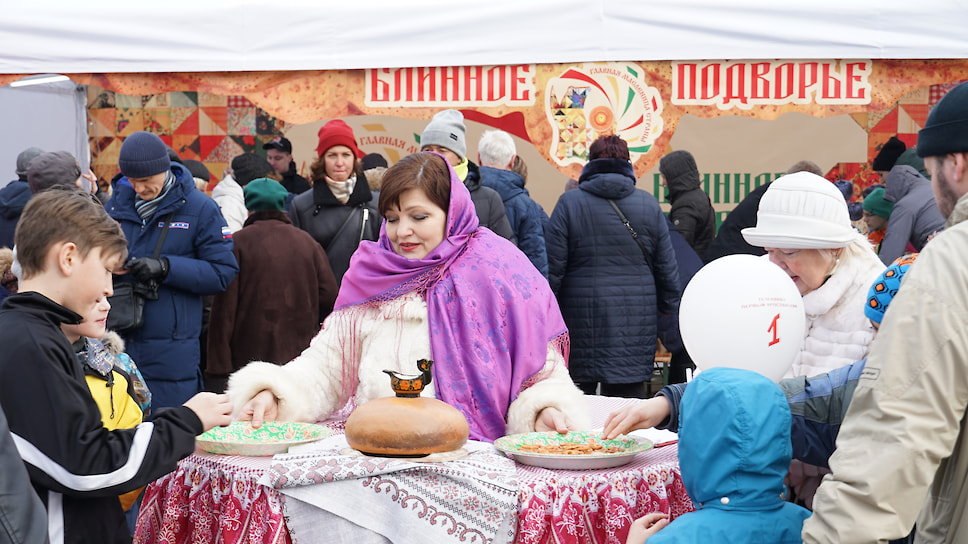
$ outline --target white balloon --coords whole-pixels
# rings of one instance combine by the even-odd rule
[[[712,261],[697,272],[687,285],[682,296],[679,315],[681,336],[686,349],[700,370],[716,367],[731,367],[755,371],[778,382],[791,366],[803,343],[805,320],[802,298],[790,277],[768,259],[749,255],[730,255]]]

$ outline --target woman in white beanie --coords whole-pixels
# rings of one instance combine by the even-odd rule
[[[794,281],[803,298],[807,321],[804,341],[801,350],[786,377],[815,375],[847,365],[865,357],[875,332],[864,312],[867,290],[884,268],[865,237],[852,227],[847,207],[842,195],[828,180],[807,171],[784,176],[773,182],[761,200],[755,227],[743,229],[742,233],[747,243],[765,248],[770,260],[782,268]]]
[[[765,248],[768,258],[792,278],[803,298],[806,321],[804,341],[792,367],[784,377],[813,376],[853,363],[867,356],[875,330],[865,314],[866,298],[870,287],[885,268],[865,237],[853,228],[843,194],[829,180],[808,172],[797,172],[777,179],[764,194],[760,203],[755,227],[743,229],[742,233],[748,244]],[[793,487],[795,499],[809,508],[825,469],[793,460],[788,483]]]

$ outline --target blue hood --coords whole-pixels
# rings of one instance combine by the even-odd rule
[[[529,196],[528,192],[524,187],[524,180],[520,175],[512,171],[494,168],[485,166],[480,166],[480,174],[483,184],[490,187],[498,192],[504,202],[505,202],[518,195],[522,194]]]
[[[30,191],[28,183],[24,181],[14,180],[0,190],[0,217],[7,219],[17,219],[32,195]]]
[[[791,432],[791,413],[785,396],[777,384],[757,373],[745,370],[718,367],[701,372],[689,385],[682,399],[679,432],[679,458],[683,482],[690,497],[697,507],[727,510],[760,510],[783,507],[784,481],[792,457]]]

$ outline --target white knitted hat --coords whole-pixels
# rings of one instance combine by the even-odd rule
[[[851,224],[848,209],[843,195],[829,180],[808,172],[798,172],[777,178],[763,195],[758,207],[756,227],[742,229],[743,238],[751,245],[762,247],[790,249],[807,249],[840,248],[847,246],[858,234]]]

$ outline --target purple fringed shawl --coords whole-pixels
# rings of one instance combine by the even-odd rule
[[[511,243],[480,226],[470,194],[451,168],[451,199],[447,219],[447,237],[422,260],[411,260],[394,252],[385,231],[385,221],[378,242],[364,241],[352,257],[350,266],[342,281],[335,308],[383,303],[415,290],[424,291],[428,309],[433,379],[437,397],[460,410],[469,421],[471,439],[492,441],[505,434],[505,420],[508,408],[519,392],[544,377],[540,375],[547,358],[549,342],[553,342],[567,362],[567,330],[556,300],[547,282],[523,253]],[[359,362],[345,360],[359,355],[351,348],[344,351],[344,378],[349,368],[355,369]]]

